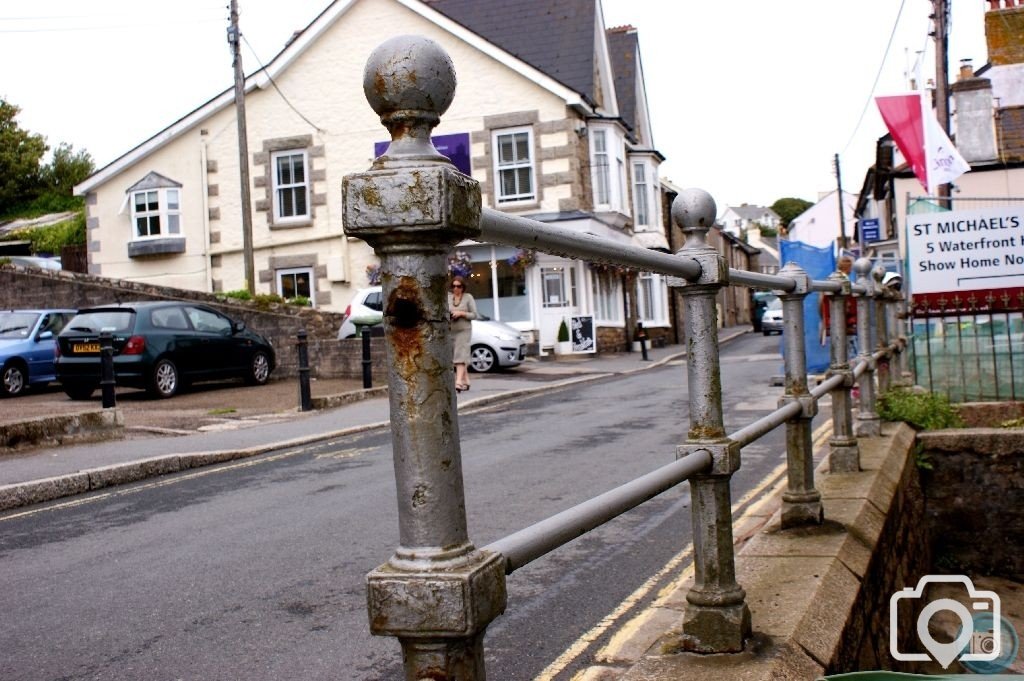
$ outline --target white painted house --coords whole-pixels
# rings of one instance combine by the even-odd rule
[[[820,248],[834,245],[840,236],[841,226],[838,189],[821,195],[816,203],[791,221],[788,226],[787,238],[792,241],[799,241]],[[843,191],[843,214],[845,222],[845,233],[848,243],[852,243],[856,224],[854,215],[857,203],[857,195]]]
[[[525,0],[484,3],[473,0],[335,0],[263,69],[245,79],[254,258],[258,292],[307,297],[318,307],[342,312],[355,289],[366,286],[377,257],[364,242],[342,236],[340,190],[344,174],[366,170],[389,138],[362,94],[363,67],[370,52],[390,35],[419,34],[438,42],[451,56],[459,79],[455,100],[434,133],[437,146],[462,170],[481,183],[485,205],[631,244],[667,250],[659,186],[660,155],[653,142],[636,30],[629,27],[606,29],[599,0],[561,0],[551,5]],[[237,133],[232,90],[227,90],[131,150],[75,187],[87,202],[89,271],[93,274],[201,291],[245,289]],[[649,330],[669,325],[666,283],[656,274],[624,275],[553,256],[520,259],[512,248],[467,242],[458,248],[471,258],[470,289],[484,312],[534,334],[541,347],[553,345],[560,320],[575,314],[592,314],[605,345],[626,344],[629,326],[639,319]]]

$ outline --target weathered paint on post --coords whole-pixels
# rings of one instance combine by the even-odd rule
[[[849,341],[847,331],[846,306],[852,293],[850,280],[843,272],[832,272],[828,279],[840,285],[840,291],[828,294],[827,303],[830,307],[830,366],[828,377],[839,375],[843,376],[843,383],[831,392],[833,427],[833,433],[830,439],[829,469],[831,473],[860,472],[859,445],[853,433],[852,401],[850,391],[854,383],[852,370],[849,364]]]
[[[792,279],[796,284],[792,291],[775,291],[782,301],[785,351],[785,394],[779,401],[780,408],[794,402],[800,404],[801,412],[786,422],[787,461],[787,488],[782,497],[781,522],[783,528],[822,523],[823,517],[821,496],[814,486],[812,431],[812,421],[817,412],[817,402],[810,396],[808,387],[806,352],[804,344],[804,302],[810,291],[811,280],[806,271],[794,263],[787,263],[778,274]]]
[[[386,41],[371,54],[364,75],[365,96],[393,137],[387,153],[375,161],[370,171],[345,177],[343,190],[345,234],[366,240],[381,258],[389,395],[399,518],[400,544],[388,562],[368,574],[368,606],[372,634],[396,636],[402,644],[406,678],[410,681],[482,681],[485,677],[482,641],[487,625],[504,610],[506,599],[503,557],[479,551],[468,538],[447,299],[447,252],[462,239],[479,236],[481,197],[478,183],[457,171],[430,143],[430,133],[454,97],[455,73],[449,56],[433,41],[417,36],[402,36]]]
[[[878,394],[883,394],[890,388],[890,373],[891,361],[889,351],[890,334],[889,319],[886,312],[888,295],[881,285],[886,271],[881,265],[875,265],[870,273],[874,286],[874,317],[876,329],[878,351],[885,350],[887,354],[876,360],[876,378]]]
[[[684,298],[690,427],[686,443],[677,448],[677,459],[705,450],[712,455],[712,472],[691,477],[695,577],[694,586],[687,595],[688,602],[683,623],[683,647],[689,650],[705,653],[740,652],[751,633],[751,621],[743,590],[736,581],[732,528],[730,478],[740,465],[740,447],[725,436],[722,407],[722,392],[717,328],[716,295],[720,288],[728,284],[728,269],[722,257],[706,243],[705,237],[716,216],[716,207],[713,198],[702,190],[688,189],[679,194],[672,206],[672,217],[687,236],[687,241],[677,255],[695,260],[701,267],[700,276],[678,288]]]
[[[858,383],[859,394],[857,420],[855,426],[855,436],[860,437],[878,437],[881,433],[880,419],[875,409],[875,361],[872,356],[872,348],[869,317],[875,288],[869,275],[871,268],[871,261],[866,258],[860,258],[855,261],[853,269],[857,276],[857,284],[864,287],[867,293],[857,295],[857,324],[859,351],[858,362],[867,362],[867,369],[860,375]]]

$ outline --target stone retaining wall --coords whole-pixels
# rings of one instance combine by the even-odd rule
[[[123,414],[116,409],[82,411],[70,414],[39,417],[24,421],[0,425],[0,453],[13,452],[25,447],[46,446],[58,446],[64,444],[91,442],[122,438],[124,433],[124,423]]]
[[[309,341],[309,358],[312,377],[360,379],[362,375],[361,339],[335,341],[342,319],[342,314],[284,304],[260,305],[254,302],[228,299],[211,294],[62,271],[54,272],[8,265],[0,265],[0,309],[65,307],[74,309],[123,302],[154,300],[185,300],[199,302],[219,310],[230,317],[244,321],[248,327],[268,338],[274,346],[278,357],[278,367],[272,376],[276,379],[297,377],[298,361],[296,345],[298,331],[305,328]],[[370,340],[374,374],[383,380],[385,364],[383,338],[375,337]]]
[[[1024,578],[1024,554],[1019,550],[1024,544],[1024,429],[967,428],[954,430],[922,432],[918,436],[923,461],[930,467],[923,472],[922,483],[925,495],[926,522],[933,539],[932,549],[938,565],[947,569],[973,574],[995,575],[1019,580]]]

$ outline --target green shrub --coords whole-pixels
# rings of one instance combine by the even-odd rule
[[[308,297],[302,296],[297,296],[287,299],[285,302],[290,305],[301,306],[311,306],[311,301]]]
[[[955,408],[945,396],[927,392],[914,391],[903,389],[892,389],[881,395],[877,402],[878,415],[884,420],[905,422],[918,430],[932,430],[963,427],[963,422]]]
[[[267,309],[273,304],[283,303],[284,299],[280,295],[272,293],[268,294],[261,294],[257,293],[252,299],[257,306],[263,309]]]
[[[31,243],[30,249],[33,254],[43,254],[60,255],[62,247],[73,245],[82,245],[86,243],[86,221],[84,211],[80,211],[72,218],[52,225],[23,229],[11,232],[4,236],[3,240],[25,240]]]
[[[563,319],[559,327],[557,335],[557,342],[568,342],[570,339],[568,328],[564,319]]]
[[[1024,428],[1024,416],[1019,418],[1013,419],[1001,422],[1000,425],[1001,428],[1010,429]]]
[[[252,296],[247,289],[241,289],[237,290],[234,290],[223,293],[224,297],[237,300],[246,300],[244,301],[252,300]]]

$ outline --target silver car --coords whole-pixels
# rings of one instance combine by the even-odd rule
[[[761,328],[763,335],[767,336],[777,332],[780,336],[783,332],[783,312],[781,299],[775,298],[769,302],[767,307],[761,318]]]
[[[519,365],[523,361],[526,351],[526,339],[517,329],[500,321],[492,320],[481,314],[472,322],[470,370],[477,372],[488,372]],[[344,319],[337,335],[338,339],[353,338],[357,336],[360,326],[375,326],[381,323],[383,318],[382,290],[379,285],[358,290],[346,309]]]

